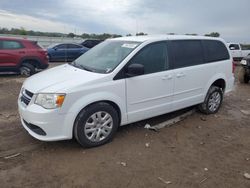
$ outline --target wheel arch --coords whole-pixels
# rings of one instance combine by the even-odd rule
[[[120,97],[109,92],[97,92],[93,94],[93,93],[86,95],[82,97],[77,100],[76,99],[72,105],[69,99],[69,101],[66,100],[65,106],[60,113],[63,114],[71,114],[68,120],[67,120],[70,124],[72,126],[68,126],[65,131],[68,132],[72,132],[73,134],[75,121],[80,112],[87,107],[94,104],[102,102],[105,102],[111,105],[116,109],[119,116],[119,121],[120,125],[123,125],[127,123],[126,104],[124,100]]]
[[[29,63],[34,66],[36,67],[34,68],[39,68],[41,64],[41,61],[36,57],[25,57],[21,59],[19,63],[19,68],[25,63]]]
[[[114,102],[110,100],[100,100],[98,101],[97,101],[90,103],[82,108],[77,114],[74,119],[72,129],[72,138],[74,137],[74,133],[76,121],[77,118],[82,111],[83,110],[95,104],[100,103],[106,103],[110,105],[117,111],[118,115],[119,125],[121,124],[122,118],[121,110],[119,106]]]
[[[219,75],[216,75],[212,78],[210,80],[207,84],[204,90],[204,95],[203,99],[204,97],[203,101],[204,100],[206,96],[209,89],[212,85],[217,86],[221,88],[223,93],[225,92],[227,86],[226,79],[225,75],[221,74],[217,74]]]
[[[99,103],[103,103],[101,102],[106,103],[110,105],[117,111],[119,120],[119,125],[121,122],[121,110],[119,106],[114,102],[110,100],[101,100],[99,101],[93,102],[84,107],[77,115],[78,116],[80,112],[84,109],[89,107],[89,106]]]
[[[212,86],[216,86],[222,89],[223,93],[224,93],[226,87],[226,83],[224,79],[220,78],[216,80],[212,83],[211,87]]]

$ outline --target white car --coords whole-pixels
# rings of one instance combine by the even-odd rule
[[[37,74],[27,79],[23,85],[18,100],[18,107],[23,127],[34,137],[43,141],[55,141],[76,138],[80,144],[86,147],[98,146],[111,140],[119,126],[124,125],[163,114],[194,105],[198,105],[200,110],[207,114],[216,113],[220,108],[224,93],[231,90],[234,82],[232,58],[225,43],[222,39],[206,37],[190,36],[164,36],[151,36],[125,37],[107,40],[90,50],[70,64],[65,64]]]

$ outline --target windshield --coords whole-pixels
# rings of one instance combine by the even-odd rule
[[[124,59],[140,44],[139,42],[129,41],[123,41],[109,40],[103,42],[85,53],[81,56],[74,62],[73,61],[72,65],[85,70],[100,73],[109,73],[113,71],[121,62]]]

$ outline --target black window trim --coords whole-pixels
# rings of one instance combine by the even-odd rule
[[[151,45],[159,43],[165,43],[167,51],[166,50],[166,55],[167,57],[165,58],[168,58],[168,62],[165,60],[166,68],[164,71],[169,70],[170,70],[170,59],[169,54],[171,53],[168,53],[168,40],[161,40],[163,41],[159,41],[153,42],[148,44],[143,47],[138,51],[133,56],[121,69],[114,77],[113,80],[117,80],[124,79],[128,78],[128,76],[126,76],[125,71],[127,68],[131,63],[132,59],[146,47],[150,46]],[[149,74],[142,74],[144,75],[140,75],[140,76],[147,75]],[[153,73],[148,73],[151,74],[155,74]],[[162,72],[163,72],[163,71],[159,71]],[[167,65],[166,63],[168,63]]]

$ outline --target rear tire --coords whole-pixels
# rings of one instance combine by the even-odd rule
[[[248,79],[247,73],[244,67],[240,67],[239,73],[238,74],[238,78],[241,84],[242,83],[248,83],[249,81],[249,77]]]
[[[19,71],[20,69],[20,74],[23,76],[28,77],[34,74],[35,72],[35,68],[32,64],[28,63],[23,63],[20,68]]]
[[[201,112],[205,114],[212,114],[217,113],[222,103],[223,99],[223,93],[221,88],[212,85],[209,89],[208,91],[205,99],[204,102],[199,105],[198,108],[200,111]]]
[[[100,102],[92,105],[83,109],[78,115],[75,121],[74,128],[74,136],[78,142],[80,144],[84,147],[94,147],[102,145],[110,141],[114,136],[116,132],[119,125],[119,120],[117,111],[110,105],[109,104],[104,102]]]

